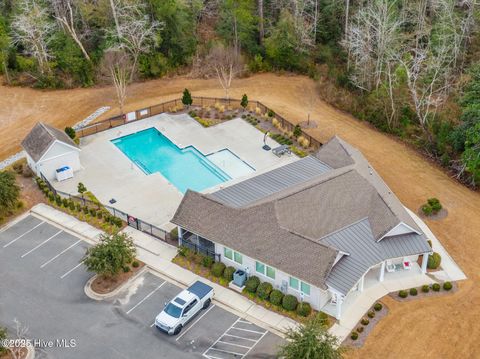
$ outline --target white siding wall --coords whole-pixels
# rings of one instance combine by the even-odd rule
[[[63,166],[69,166],[74,170],[72,171],[77,171],[81,169],[81,166],[79,158],[79,150],[74,149],[68,146],[66,146],[56,141],[52,146],[44,155],[40,161],[36,164],[37,172],[41,171],[45,177],[49,180],[55,180],[56,176],[55,174],[55,170]]]
[[[261,282],[270,282],[273,286],[275,288],[280,290],[282,286],[282,281],[289,282],[289,275],[275,268],[275,280],[256,272],[255,258],[254,259],[242,254],[243,262],[241,265],[232,260],[224,257],[224,246],[215,243],[215,249],[216,253],[221,255],[221,260],[228,266],[232,266],[236,268],[246,270],[249,275],[250,276],[254,275],[260,278]],[[309,302],[314,309],[318,310],[326,304],[330,298],[329,292],[321,289],[310,284],[310,296],[304,296],[304,301]],[[300,293],[297,291],[288,287],[287,293],[294,295],[300,300]]]

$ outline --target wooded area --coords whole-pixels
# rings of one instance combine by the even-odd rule
[[[193,76],[217,78],[227,97],[233,79],[238,75],[264,71],[290,71],[306,74],[318,80],[319,95],[336,106],[366,121],[415,145],[468,184],[475,185],[480,182],[480,80],[478,20],[478,8],[474,0],[142,0],[3,0],[0,4],[0,63],[5,82],[12,85],[25,85],[46,88],[89,86],[108,82],[116,85],[119,107],[123,106],[127,84],[138,79],[154,78],[173,73],[188,73]]]

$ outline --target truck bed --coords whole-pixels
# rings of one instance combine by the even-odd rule
[[[196,281],[195,283],[190,286],[187,290],[192,293],[196,295],[201,299],[202,299],[214,289],[210,286],[200,281]]]

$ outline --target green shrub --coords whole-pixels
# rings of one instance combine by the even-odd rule
[[[80,212],[82,208],[81,204],[80,203],[76,203],[75,206],[77,212]]]
[[[67,198],[63,198],[62,201],[62,206],[66,208],[68,208],[69,204],[69,202]]]
[[[431,249],[432,247],[432,241],[431,240],[427,240],[427,241],[429,245]]]
[[[50,191],[48,195],[48,197],[49,201],[53,203],[55,198],[53,192]]]
[[[186,257],[188,254],[190,250],[188,250],[190,249],[184,246],[179,246],[177,252],[178,250],[178,255],[183,256],[181,257]]]
[[[376,303],[375,303],[374,307],[373,307],[375,311],[380,311],[383,307],[384,306],[380,303],[378,302]]]
[[[97,212],[95,208],[91,208],[89,211],[91,216],[94,217],[96,217]]]
[[[12,166],[13,170],[18,174],[21,174],[23,171],[23,164],[19,162],[15,162]]]
[[[255,276],[252,276],[248,278],[245,284],[246,290],[251,293],[255,293],[260,283],[260,279],[259,278]]]
[[[428,256],[427,268],[430,269],[436,269],[440,266],[441,262],[441,257],[439,253],[436,252],[432,252],[434,253]]]
[[[416,296],[418,293],[417,288],[412,288],[409,290],[409,294],[413,296]]]
[[[357,340],[359,335],[358,336],[358,332],[354,331],[352,331],[350,337],[352,340]]]
[[[301,129],[300,125],[297,124],[294,128],[293,133],[293,134],[295,137],[299,137],[302,133],[302,129]]]
[[[429,216],[433,213],[433,210],[431,206],[427,204],[423,204],[425,205],[422,205],[421,209],[424,215]]]
[[[123,271],[124,273],[128,273],[130,271],[130,267],[126,265],[127,266],[123,266]]]
[[[428,205],[431,207],[433,213],[438,213],[442,208],[442,206],[440,202],[437,198],[431,198],[427,200]]]
[[[453,286],[451,282],[448,281],[443,284],[443,289],[447,291],[450,291],[451,290]]]
[[[271,292],[273,288],[271,284],[272,283],[264,282],[257,287],[257,289],[256,293],[259,298],[266,300],[268,299]]]
[[[101,210],[97,212],[97,217],[98,219],[102,219],[103,215],[102,211]]]
[[[365,326],[369,324],[369,319],[364,317],[364,318],[361,319],[361,324]]]
[[[215,262],[212,266],[211,271],[212,275],[216,277],[221,277],[223,274],[226,267],[224,263],[220,262]]]
[[[440,291],[441,286],[439,285],[441,284],[435,283],[432,285],[432,290],[436,292]]]
[[[75,203],[72,201],[70,201],[69,204],[69,209],[72,211],[76,210],[75,209]]]
[[[175,240],[175,241],[178,240],[178,227],[173,228],[170,232],[170,239]]]
[[[55,201],[57,205],[57,206],[61,206],[62,204],[62,200],[60,196],[58,195],[56,195],[55,197]]]
[[[268,115],[268,117],[273,117],[275,116],[275,112],[273,110],[269,109],[267,113]]]
[[[202,266],[207,268],[211,268],[214,262],[213,258],[209,256],[204,256],[201,261]]]
[[[83,206],[83,210],[82,208],[84,214],[88,214],[89,213],[89,209],[86,205],[84,208]]]
[[[229,282],[233,280],[233,275],[236,269],[234,267],[230,266],[226,267],[223,273],[223,277]]]
[[[402,298],[406,298],[408,296],[408,292],[404,290],[400,290],[398,294],[398,296]]]
[[[370,310],[370,311],[367,312],[367,316],[370,318],[374,318],[375,316],[375,311]]]
[[[364,327],[362,326],[360,326],[356,328],[356,330],[358,333],[362,333],[364,331]]]
[[[327,314],[323,312],[318,312],[316,318],[322,326],[327,326],[328,328],[330,320],[328,315]]]
[[[132,263],[132,267],[137,268],[141,265],[140,264],[137,260],[134,260]]]
[[[281,291],[277,289],[273,289],[270,294],[269,299],[272,304],[279,306],[281,305],[284,295]]]
[[[421,289],[423,293],[428,293],[430,289],[429,285],[423,285]]]
[[[299,302],[296,309],[297,314],[301,316],[306,317],[310,315],[312,311],[311,305],[307,302]]]
[[[291,311],[295,310],[298,304],[298,301],[296,297],[292,295],[288,294],[284,296],[282,300],[282,307],[286,310]]]
[[[65,127],[65,132],[72,140],[75,139],[76,135],[76,130],[71,127]]]

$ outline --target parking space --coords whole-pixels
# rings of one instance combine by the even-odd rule
[[[45,357],[82,358],[88,353],[87,357],[116,358],[146,357],[185,358],[193,357],[222,358],[262,358],[275,357],[276,350],[282,339],[212,303],[209,308],[203,310],[176,336],[170,336],[156,329],[153,324],[156,315],[163,309],[164,305],[180,292],[181,288],[148,271],[135,280],[129,287],[110,300],[99,302],[91,301],[84,293],[84,285],[91,276],[80,262],[88,247],[87,243],[55,226],[32,216],[28,216],[16,224],[0,233],[0,272],[10,274],[0,282],[0,324],[10,326],[15,318],[30,328],[28,336],[32,338],[73,338],[77,340],[77,348],[40,348],[41,353],[46,353]]]

